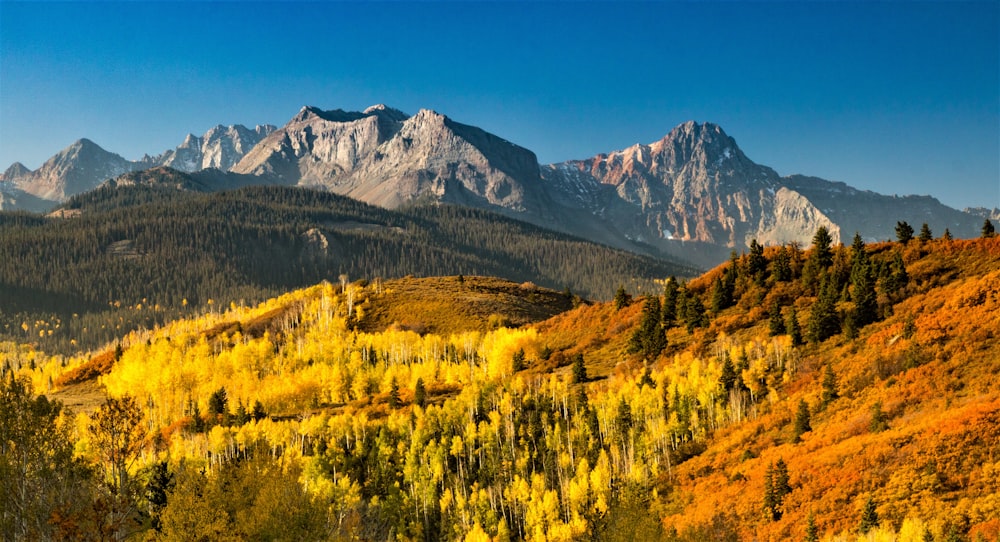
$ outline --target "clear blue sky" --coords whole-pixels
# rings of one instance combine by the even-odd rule
[[[132,160],[178,145],[189,132],[201,135],[214,124],[283,124],[304,105],[355,110],[383,102],[410,113],[428,107],[534,150],[542,163],[585,157],[659,139],[675,125],[690,120],[719,122],[751,158],[784,174],[804,173],[890,194],[930,194],[955,207],[1000,205],[1000,2],[587,3],[236,3],[19,3],[0,1],[0,169],[17,160],[32,168],[82,136]]]

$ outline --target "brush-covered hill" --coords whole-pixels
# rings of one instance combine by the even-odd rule
[[[156,507],[137,493],[132,506],[149,512],[126,518],[134,530],[157,539],[197,535],[255,539],[281,528],[300,539],[700,540],[995,540],[1000,528],[1000,394],[994,386],[1000,363],[1000,238],[833,246],[818,232],[814,249],[757,247],[691,282],[666,280],[649,296],[620,291],[611,302],[578,305],[547,319],[515,328],[496,325],[521,310],[505,294],[559,311],[559,294],[475,277],[449,277],[422,281],[327,283],[292,292],[253,307],[236,306],[127,336],[100,356],[63,359],[21,347],[0,353],[40,391],[62,392],[101,357],[98,382],[110,397],[132,410],[145,440],[128,477],[163,493]],[[67,439],[85,461],[102,466],[100,431],[81,429]],[[446,326],[428,319],[443,306],[463,316]],[[60,517],[83,520],[93,511],[69,509]],[[469,291],[498,303],[482,311]],[[92,479],[97,496],[108,483]],[[88,428],[88,417],[79,417],[74,427]]]
[[[199,187],[218,184],[205,176],[164,169],[142,172],[71,199],[56,217],[0,212],[0,330],[9,338],[37,341],[42,349],[69,352],[102,344],[131,329],[154,326],[211,304],[254,304],[282,292],[327,280],[338,282],[341,274],[354,279],[390,279],[408,276],[471,275],[497,276],[590,297],[610,297],[618,284],[640,285],[669,274],[694,275],[695,269],[617,250],[480,210],[442,205],[391,211],[332,194],[299,188],[253,186],[222,192],[204,192]],[[233,174],[221,174],[233,183],[243,182]]]

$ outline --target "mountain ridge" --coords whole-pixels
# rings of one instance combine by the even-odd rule
[[[475,126],[462,124],[427,108],[412,115],[379,103],[362,111],[326,110],[306,105],[281,128],[264,125],[251,130],[239,125],[212,128],[201,138],[189,135],[182,144],[157,156],[130,163],[84,139],[58,154],[45,171],[27,172],[13,164],[0,180],[12,182],[17,189],[39,197],[60,199],[92,188],[110,177],[153,166],[167,166],[189,172],[213,169],[258,177],[257,184],[295,185],[322,189],[390,209],[419,204],[449,203],[494,210],[511,217],[639,253],[688,259],[707,267],[722,261],[731,250],[745,250],[753,238],[764,244],[807,243],[818,227],[825,227],[837,242],[856,231],[869,241],[892,238],[897,219],[916,225],[927,222],[935,232],[948,229],[959,238],[975,236],[982,221],[978,216],[952,209],[927,196],[887,196],[806,175],[779,176],[772,168],[753,162],[717,123],[688,121],[675,126],[662,139],[581,159],[540,166],[533,152]],[[74,168],[75,147],[86,147],[91,166]]]

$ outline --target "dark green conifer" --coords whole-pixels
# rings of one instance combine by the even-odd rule
[[[871,412],[870,431],[874,433],[885,431],[888,427],[888,416],[882,409],[882,405],[881,401],[877,401],[872,407]]]
[[[994,226],[991,221],[987,217],[984,221],[981,231],[981,236],[984,238],[992,238],[995,234],[995,230]]]
[[[426,396],[427,398],[426,390],[424,382],[422,378],[418,378],[415,384],[414,395],[414,404],[415,404],[421,407],[426,407]]]
[[[666,329],[670,329],[676,325],[677,317],[678,291],[678,283],[675,277],[672,276],[668,278],[664,287],[664,297],[662,307],[662,324]]]
[[[783,244],[776,253],[771,266],[772,268],[771,275],[773,282],[784,282],[792,279],[791,262],[791,256],[789,251]]]
[[[777,301],[775,301],[769,311],[769,332],[770,336],[775,336],[783,334],[786,332],[786,326],[781,312],[781,308]]]
[[[836,376],[833,371],[831,366],[828,363],[824,368],[821,396],[821,405],[825,407],[840,396],[837,387]]]
[[[861,518],[860,522],[859,529],[862,534],[866,534],[871,530],[878,527],[879,520],[873,495],[870,494],[862,510]]]
[[[583,354],[579,353],[574,356],[574,360],[572,368],[572,382],[577,384],[588,382],[588,377]]]
[[[801,329],[797,316],[797,312],[794,305],[790,307],[787,318],[786,326],[787,332],[791,340],[793,346],[798,346],[803,344],[803,339]]]
[[[905,221],[898,221],[895,230],[898,242],[905,245],[906,244],[913,239],[914,229]]]
[[[933,239],[932,233],[927,223],[923,223],[921,227],[920,232],[918,236],[918,240],[922,242],[927,242]]]
[[[794,431],[793,442],[799,442],[801,439],[801,435],[812,430],[811,425],[810,412],[808,404],[803,398],[799,403],[794,422]]]
[[[752,277],[756,277],[766,271],[767,261],[764,255],[764,249],[762,245],[757,242],[757,239],[752,239],[750,246],[750,250],[747,263],[747,272]]]
[[[662,314],[659,298],[655,296],[647,296],[644,302],[639,326],[631,337],[629,347],[631,351],[639,353],[648,361],[656,359],[666,346],[666,336],[661,322]]]
[[[613,301],[616,310],[620,310],[625,307],[629,305],[631,301],[631,296],[625,291],[624,286],[620,285],[616,291]]]
[[[806,542],[819,542],[819,537],[818,530],[813,512],[810,512],[807,517],[806,536],[804,540]]]
[[[807,325],[807,335],[810,341],[816,343],[821,342],[834,335],[840,331],[840,325],[839,316],[836,309],[836,303],[838,295],[832,280],[824,280],[819,296],[812,307]]]
[[[832,238],[829,233],[828,229],[824,226],[820,226],[814,235],[813,240],[813,251],[812,258],[818,265],[821,270],[826,269],[832,265],[833,260],[833,256],[831,247],[832,243]]]

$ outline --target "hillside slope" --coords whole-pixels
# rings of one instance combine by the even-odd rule
[[[228,173],[222,181],[166,170],[159,174],[139,173],[69,201],[62,218],[0,212],[0,291],[5,299],[0,312],[6,336],[39,342],[45,348],[74,351],[71,341],[87,341],[87,347],[98,345],[129,329],[152,326],[214,301],[252,304],[289,289],[348,275],[352,280],[458,274],[498,276],[591,297],[609,297],[618,284],[640,285],[670,274],[693,275],[694,269],[609,248],[483,211],[442,205],[390,211],[331,194],[298,188],[246,187],[235,191],[208,193],[190,191],[215,182],[240,182],[242,178]],[[63,323],[50,334],[20,334],[22,323],[40,320]]]

